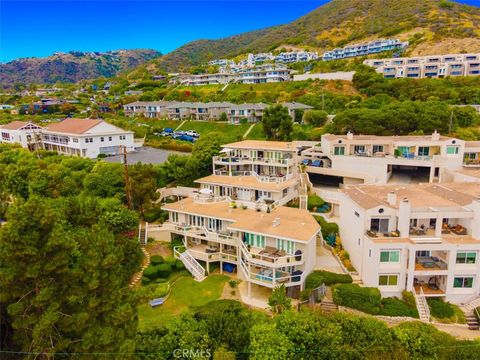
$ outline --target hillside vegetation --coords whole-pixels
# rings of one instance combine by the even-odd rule
[[[217,40],[199,40],[187,44],[153,62],[151,69],[172,71],[188,69],[191,65],[197,65],[217,57],[233,57],[243,53],[268,51],[285,46],[291,46],[311,48],[320,52],[352,43],[384,37],[397,37],[403,40],[409,40],[411,44],[409,51],[413,54],[420,54],[433,51],[439,53],[480,51],[480,8],[443,0],[334,0],[288,24],[246,33]]]
[[[123,50],[104,52],[89,52],[71,51],[67,53],[57,53],[51,56],[43,58],[24,58],[15,60],[4,64],[0,64],[0,85],[7,86],[16,83],[21,83],[25,84],[36,83],[76,82],[85,79],[91,79],[101,77],[111,77],[117,75],[119,72],[129,70],[161,55],[158,51],[146,49],[141,49],[137,50]]]

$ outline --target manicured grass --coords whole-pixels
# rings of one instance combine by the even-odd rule
[[[234,142],[240,140],[251,124],[231,125],[226,123],[197,121],[188,121],[179,129],[185,131],[190,130],[194,130],[198,132],[201,136],[204,136],[214,132],[221,133],[223,138],[225,142]]]
[[[149,303],[140,304],[138,308],[139,322],[139,331],[145,331],[162,325],[171,321],[180,314],[189,310],[190,308],[203,305],[211,301],[218,299],[221,295],[225,284],[229,279],[226,275],[209,275],[203,282],[196,282],[192,277],[181,277],[173,284],[170,295],[164,304],[155,308],[150,307]]]
[[[267,138],[263,132],[263,126],[261,123],[257,123],[254,127],[250,132],[247,137],[247,139],[256,140],[262,140]]]

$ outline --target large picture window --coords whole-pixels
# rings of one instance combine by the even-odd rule
[[[456,257],[456,263],[459,264],[475,264],[476,262],[476,252],[467,252],[461,251],[463,252],[457,252]]]
[[[399,262],[400,251],[398,250],[384,250],[380,252],[380,262],[387,263],[395,263]]]
[[[379,286],[397,286],[398,282],[398,275],[396,274],[387,274],[383,275],[380,275],[379,278]]]
[[[473,276],[469,276],[471,277],[455,277],[454,280],[453,287],[456,288],[472,288],[473,286]]]

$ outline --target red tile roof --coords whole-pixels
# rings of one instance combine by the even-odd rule
[[[0,126],[2,129],[15,130],[17,130],[27,125],[28,123],[29,122],[19,121],[14,121],[7,124],[3,125]]]
[[[47,131],[62,133],[77,134],[83,134],[98,124],[102,123],[102,120],[98,119],[84,119],[68,118],[58,123],[49,124],[46,128]]]

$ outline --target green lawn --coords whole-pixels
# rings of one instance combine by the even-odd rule
[[[225,123],[212,122],[196,121],[188,121],[179,129],[185,131],[190,130],[194,130],[203,136],[213,132],[217,132],[222,133],[225,142],[234,142],[240,140],[251,124],[232,125]]]
[[[173,320],[178,315],[188,310],[193,307],[200,306],[217,299],[221,296],[224,286],[229,278],[227,276],[218,274],[208,276],[203,282],[196,282],[192,277],[183,277],[177,280],[173,286],[170,294],[166,302],[162,305],[155,308],[150,307],[149,303],[140,304],[138,308],[139,322],[139,331],[148,330],[169,322]]]
[[[257,123],[254,127],[250,132],[247,137],[247,139],[252,140],[262,140],[267,138],[263,132],[263,127],[261,123]]]

